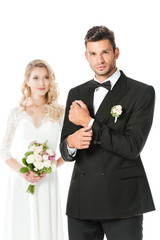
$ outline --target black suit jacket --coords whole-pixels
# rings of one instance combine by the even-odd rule
[[[114,87],[105,97],[96,114],[93,113],[93,92],[89,87],[89,81],[81,85],[70,90],[67,101],[64,125],[62,131],[60,148],[62,156],[66,161],[75,161],[68,197],[67,210],[67,215],[73,218],[84,219],[110,219],[128,216],[132,216],[154,210],[154,205],[144,168],[141,160],[140,153],[143,148],[149,133],[152,124],[155,94],[153,87],[126,77],[122,71],[121,75]],[[66,138],[80,128],[69,121],[68,116],[70,106],[74,100],[82,100],[88,107],[90,114],[95,120],[92,127],[93,135],[92,143],[88,149],[78,150],[76,156],[72,157],[68,154]],[[115,124],[114,117],[110,114],[111,108],[115,105],[122,105],[123,112]]]

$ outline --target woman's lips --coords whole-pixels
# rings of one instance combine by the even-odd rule
[[[38,88],[38,90],[42,90],[41,91],[45,90],[45,88]]]

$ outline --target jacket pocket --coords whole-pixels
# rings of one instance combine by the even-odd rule
[[[139,166],[127,168],[118,169],[118,177],[121,179],[125,179],[129,178],[140,177],[145,176],[145,172],[143,168],[144,167]]]

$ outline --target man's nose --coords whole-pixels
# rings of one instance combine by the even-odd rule
[[[102,55],[100,53],[97,57],[97,63],[100,64],[104,63],[104,59]]]

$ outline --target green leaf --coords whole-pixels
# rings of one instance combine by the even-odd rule
[[[29,157],[27,156],[32,155],[35,153],[33,151],[29,151],[25,153],[25,157]]]
[[[28,166],[28,163],[26,162],[26,158],[23,158],[22,161],[24,165]]]
[[[48,140],[47,140],[42,144],[46,146],[48,142]]]
[[[46,140],[43,144],[43,149],[45,152],[48,148],[47,144],[48,142],[48,140]]]
[[[34,141],[27,147],[29,148],[34,145],[35,145],[36,141]]]
[[[50,166],[49,168],[45,168],[44,167],[43,172],[48,174],[52,172],[52,168]]]
[[[34,165],[32,164],[28,164],[28,168],[33,171],[34,169]]]
[[[30,170],[26,167],[22,167],[20,170],[21,173],[26,173]]]
[[[45,146],[43,146],[43,150],[46,151],[48,148]]]

